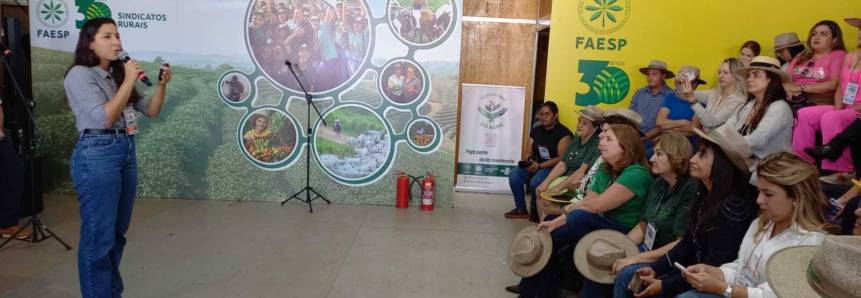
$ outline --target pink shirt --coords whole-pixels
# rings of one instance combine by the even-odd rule
[[[854,51],[850,57],[849,63],[844,69],[843,67],[840,76],[840,87],[844,95],[847,91],[847,87],[849,82],[861,85],[861,69],[854,72],[851,71],[852,65],[852,61],[854,61],[856,54]],[[856,105],[861,104],[861,96],[857,93],[861,93],[856,90],[856,94],[854,103],[850,105],[844,104],[844,109],[852,109]]]
[[[796,66],[801,55],[795,57],[788,68],[795,84],[799,86],[825,82],[829,80],[833,77],[839,77],[844,59],[847,52],[842,50],[833,50],[827,55],[819,59],[812,59],[801,65]],[[824,96],[833,96],[834,92],[820,94]]]

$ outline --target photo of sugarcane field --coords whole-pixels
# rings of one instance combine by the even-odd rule
[[[135,137],[138,163],[138,197],[246,201],[282,201],[305,185],[305,155],[309,149],[298,143],[294,132],[305,132],[307,102],[293,99],[286,109],[298,122],[297,128],[278,111],[264,110],[271,121],[267,127],[263,123],[268,121],[263,117],[240,124],[247,111],[226,107],[217,94],[223,90],[218,80],[223,73],[235,67],[227,64],[198,66],[188,66],[172,63],[173,77],[168,86],[167,98],[159,118],[150,119],[138,114],[140,133]],[[62,83],[64,74],[72,58],[72,53],[33,47],[34,99],[37,103],[36,116],[42,139],[38,149],[43,158],[44,187],[46,192],[71,194],[75,193],[69,169],[71,156],[79,135],[75,127],[75,117],[68,105]],[[432,62],[422,63],[428,69],[434,85],[428,101],[418,108],[419,114],[429,117],[442,128],[443,144],[433,154],[423,155],[415,152],[405,143],[400,143],[390,171],[402,170],[412,175],[423,175],[427,172],[439,173],[437,185],[452,185],[454,172],[454,142],[456,135],[458,66],[456,62]],[[317,137],[319,154],[330,154],[340,159],[356,158],[367,149],[366,158],[392,149],[385,128],[379,118],[366,109],[346,106],[327,111],[334,103],[331,99],[317,102],[321,112],[328,113],[329,126],[320,128],[335,133],[335,140]],[[340,184],[323,172],[313,157],[310,174],[312,184],[334,203],[349,204],[394,205],[395,180],[387,175],[372,184],[358,187]],[[341,103],[360,102],[375,107],[384,102],[376,87],[376,75],[368,75],[341,97]],[[295,162],[285,169],[273,171],[258,167],[246,158],[241,150],[249,150],[250,143],[272,151],[258,160],[265,162],[277,161],[296,153]],[[264,79],[251,86],[257,90],[253,103],[254,107],[274,105],[283,108],[282,92]],[[383,117],[397,134],[403,133],[413,117],[410,112],[392,110]],[[158,66],[165,62],[171,62],[167,54],[149,61],[139,61],[148,73],[158,73]],[[452,188],[437,188],[437,207],[451,207]],[[243,137],[247,134],[266,134],[274,136],[268,142],[248,142]],[[356,147],[364,134],[359,153],[349,144],[352,136]],[[336,133],[333,116],[341,121],[340,136]],[[358,164],[359,170],[366,170],[372,163]],[[255,122],[260,122],[262,131],[256,132]]]

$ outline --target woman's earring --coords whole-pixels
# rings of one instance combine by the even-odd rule
[[[794,208],[797,207],[797,201],[795,201],[794,200],[793,205]]]

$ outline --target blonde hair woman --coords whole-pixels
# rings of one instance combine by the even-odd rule
[[[698,117],[706,132],[708,132],[724,124],[730,117],[733,111],[745,103],[748,97],[747,90],[747,79],[736,74],[736,70],[745,67],[737,58],[730,58],[723,61],[719,68],[718,75],[719,81],[716,88],[700,91],[694,91],[689,81],[685,80],[683,87],[683,94],[678,96],[689,101],[696,116]],[[706,104],[706,107],[696,103]]]
[[[829,204],[820,190],[818,170],[815,166],[793,153],[782,151],[767,156],[758,165],[758,183],[759,195],[757,201],[761,211],[759,216],[750,226],[741,245],[737,259],[733,262],[725,264],[719,268],[701,264],[688,267],[684,275],[687,281],[696,289],[683,294],[678,297],[702,297],[708,294],[741,297],[775,297],[774,291],[770,287],[766,276],[765,265],[772,254],[783,248],[804,245],[820,245],[828,233],[837,233],[837,227],[829,224],[825,216]]]

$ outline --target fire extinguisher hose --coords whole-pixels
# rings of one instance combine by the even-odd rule
[[[408,177],[413,181],[410,183],[409,192],[409,201],[412,202],[413,198],[412,193],[413,185],[417,184],[419,187],[420,193],[421,191],[421,183],[419,180],[420,177],[409,175],[405,175]]]

